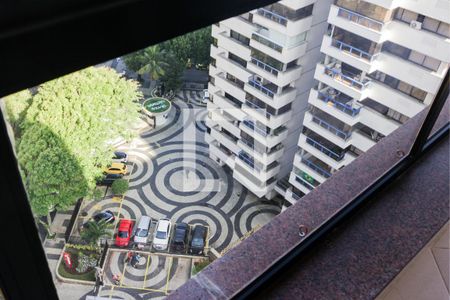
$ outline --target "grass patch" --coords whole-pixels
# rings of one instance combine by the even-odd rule
[[[95,269],[92,270],[86,273],[80,274],[75,275],[66,271],[66,268],[63,261],[62,263],[62,260],[58,268],[58,272],[62,277],[66,278],[79,280],[90,281],[95,282]]]
[[[202,261],[198,261],[194,262],[192,270],[192,275],[195,275],[200,272],[207,266],[211,263],[210,262],[209,260],[200,260]]]

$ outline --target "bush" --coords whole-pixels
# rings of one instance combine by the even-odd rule
[[[192,269],[192,274],[194,275],[198,273],[204,269],[204,268],[210,264],[210,261],[208,260],[204,260],[200,261],[194,262],[193,271]]]
[[[129,186],[128,181],[124,179],[118,179],[114,181],[111,187],[114,194],[117,195],[122,195],[128,190]]]
[[[79,252],[78,257],[78,266],[76,267],[76,271],[79,273],[84,273],[93,268],[97,265],[97,259],[93,254],[87,255],[81,252]]]
[[[93,200],[98,201],[98,200],[102,200],[104,195],[104,191],[97,189],[95,189],[92,196]]]

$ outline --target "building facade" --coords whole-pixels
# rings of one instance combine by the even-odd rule
[[[450,57],[449,2],[438,0],[429,1],[421,0],[417,1],[375,0],[358,1],[338,0],[330,6],[328,19],[329,27],[323,38],[321,51],[324,55],[323,60],[318,63],[314,75],[315,83],[309,94],[308,109],[304,117],[302,131],[298,140],[298,150],[295,155],[289,181],[292,186],[285,193],[286,207],[294,203],[322,183],[334,173],[350,163],[357,157],[425,108],[432,102],[449,67]]]
[[[450,58],[449,2],[443,0],[421,1],[393,0],[377,0],[355,1],[345,0],[325,1],[285,0],[212,25],[214,43],[211,47],[211,57],[208,111],[206,139],[210,146],[210,157],[223,166],[228,166],[236,179],[257,196],[271,199],[277,193],[286,199],[284,208],[294,203],[400,126],[431,103],[448,69]]]
[[[210,98],[207,105],[208,111],[206,140],[210,147],[210,157],[223,166],[228,166],[233,173],[233,177],[258,197],[272,198],[276,193],[274,189],[277,182],[282,178],[288,176],[292,169],[292,162],[297,149],[297,142],[301,129],[303,117],[307,107],[309,91],[313,83],[315,65],[320,58],[320,47],[323,36],[327,29],[326,21],[331,0],[322,1],[306,0],[285,0],[221,22],[212,26],[212,34],[214,41],[211,50],[210,82],[208,87]]]

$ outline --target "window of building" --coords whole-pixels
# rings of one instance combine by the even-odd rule
[[[236,55],[230,52],[229,53],[228,58],[233,61],[237,63],[243,67],[246,68],[247,64],[247,61]]]
[[[231,30],[230,33],[230,37],[231,37],[236,40],[243,44],[248,46],[250,42],[250,39],[242,35],[235,31]]]
[[[380,6],[363,1],[355,1],[341,0],[337,0],[336,5],[355,12],[375,20],[383,22],[390,20],[390,11]]]
[[[428,31],[450,38],[450,25],[446,23],[408,10],[402,8],[398,8],[395,12],[395,19],[405,22],[409,24],[412,21],[417,21],[423,24],[421,29]]]
[[[387,52],[391,54],[395,55],[404,59],[415,63],[421,66],[434,71],[438,70],[441,62],[438,60],[420,53],[389,41],[383,42],[382,51]]]
[[[394,89],[395,89],[415,98],[420,101],[424,101],[427,94],[426,92],[407,83],[399,80],[391,76],[379,71],[377,71],[373,73],[368,76],[387,85]]]

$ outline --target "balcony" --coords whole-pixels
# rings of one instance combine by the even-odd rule
[[[249,38],[251,37],[254,30],[254,25],[244,18],[239,16],[237,17],[233,17],[226,20],[220,22],[222,26],[223,25],[234,31],[238,32],[243,35]]]
[[[212,120],[220,126],[224,128],[233,135],[238,138],[240,137],[240,132],[239,125],[237,120],[233,120],[225,115],[228,114],[224,111],[222,115],[219,110],[210,110],[211,116],[211,120]]]
[[[240,100],[246,99],[245,98],[246,93],[245,92],[242,88],[241,86],[230,80],[226,78],[224,73],[219,73],[218,75],[214,77],[215,79],[215,85],[221,89],[223,91],[225,91],[234,97]]]
[[[317,160],[315,163],[312,159],[312,157],[308,158],[307,158],[303,156],[301,159],[301,162],[322,176],[326,178],[329,178],[332,174],[322,167],[318,165]]]
[[[322,101],[326,103],[329,106],[331,106],[344,113],[352,117],[358,116],[361,110],[361,106],[357,104],[353,103],[353,101],[347,102],[348,103],[342,102],[344,99],[338,95],[333,95],[322,92],[317,92],[317,98]]]
[[[312,138],[307,136],[306,138],[306,142],[310,145],[329,157],[339,162],[340,161],[344,158],[345,152],[343,151],[338,153],[330,149],[323,145],[319,142]]]
[[[221,144],[231,151],[236,154],[239,153],[240,149],[237,145],[237,140],[234,139],[229,136],[223,132],[219,130],[217,126],[211,128],[211,134],[210,132],[211,137],[218,141]]]
[[[237,104],[230,100],[225,97],[221,96],[220,93],[214,93],[213,96],[213,103],[217,105],[220,109],[222,109],[232,115],[237,119],[242,122],[246,116],[246,115]]]
[[[340,7],[339,6],[338,15],[340,17],[345,18],[350,21],[360,25],[368,28],[372,30],[380,32],[382,30],[384,23],[370,18],[347,9]]]
[[[246,171],[250,173],[257,178],[262,181],[266,181],[277,175],[280,169],[280,164],[276,161],[267,166],[260,163],[255,163],[254,158],[244,151],[240,151],[236,162],[243,167]]]
[[[245,44],[235,39],[230,37],[225,33],[221,33],[219,34],[218,45],[219,47],[226,50],[226,51],[231,52],[237,54],[242,58],[247,61],[250,60],[251,51],[248,45]]]
[[[257,130],[253,128],[253,121],[249,120],[245,120],[239,124],[240,129],[251,136],[256,140],[267,147],[271,148],[285,140],[287,136],[288,132],[287,127],[280,127],[280,130],[276,130],[271,134],[265,134],[265,132],[259,128]]]
[[[265,165],[269,165],[274,162],[282,156],[284,147],[280,143],[280,147],[274,147],[271,151],[262,153],[255,149],[255,145],[250,142],[244,139],[240,139],[238,142],[238,146],[239,146],[246,152],[251,154],[251,156],[259,162]]]
[[[252,79],[248,82],[249,85],[258,90],[267,96],[271,98],[274,98],[277,88],[274,84],[266,84],[265,87],[262,83]]]
[[[351,136],[351,131],[344,131],[334,126],[322,119],[315,115],[312,115],[312,121],[328,131],[337,136],[345,141]]]
[[[368,96],[368,89],[366,88],[370,85],[370,80],[366,79],[361,80],[359,75],[347,73],[343,73],[340,67],[336,67],[337,64],[330,64],[328,67],[322,64],[318,64],[316,68],[314,77],[318,80],[335,89],[342,92],[352,98],[358,101],[363,99]]]
[[[286,71],[282,71],[271,66],[253,57],[251,57],[250,61],[247,65],[248,70],[249,70],[260,76],[265,78],[279,86],[284,86],[294,82],[300,77],[302,68],[300,65],[295,66],[285,70]]]
[[[329,23],[338,27],[366,38],[377,43],[383,42],[382,35],[385,31],[385,27],[384,23],[372,19],[352,11],[335,5],[331,5],[330,11],[328,19],[328,23]]]
[[[288,63],[300,57],[306,53],[307,44],[306,41],[299,42],[298,44],[287,47],[280,41],[273,41],[270,37],[266,36],[263,31],[254,31],[252,35],[252,39],[250,41],[250,46],[284,63]]]
[[[236,161],[235,168],[233,174],[233,178],[234,178],[258,197],[261,198],[270,194],[274,187],[276,183],[276,178],[271,178],[266,181],[261,181],[257,179],[253,173],[239,163],[241,161],[237,158]],[[258,180],[258,182],[255,181]]]
[[[331,77],[335,80],[338,81],[343,84],[349,86],[358,90],[362,90],[367,87],[370,82],[370,80],[366,79],[362,80],[360,79],[360,75],[356,74],[345,74],[339,69],[332,67],[325,66],[325,74]]]
[[[216,57],[216,64],[217,68],[218,68],[227,72],[227,73],[232,75],[238,79],[244,82],[247,82],[252,75],[245,67],[229,58],[224,55],[226,54],[218,54]]]
[[[258,15],[260,15],[266,18],[283,26],[287,26],[288,20],[286,17],[282,16],[271,11],[267,9],[263,8],[259,8],[257,11]]]
[[[235,155],[231,152],[226,150],[216,141],[211,141],[213,142],[209,143],[210,155],[212,155],[216,158],[220,159],[220,161],[224,163],[233,169],[235,164]]]

